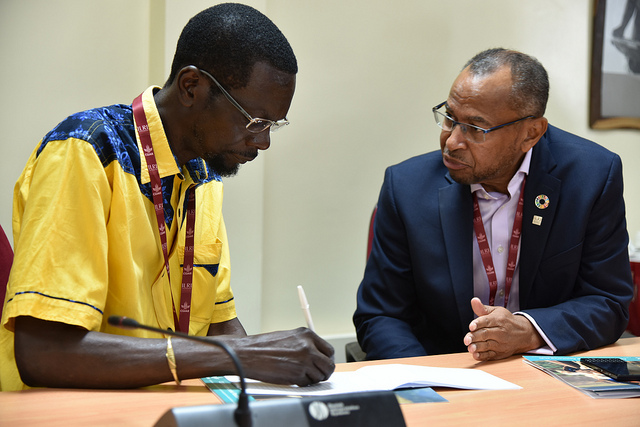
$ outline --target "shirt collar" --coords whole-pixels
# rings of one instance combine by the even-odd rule
[[[158,167],[159,174],[161,178],[172,175],[176,175],[180,173],[180,168],[170,148],[154,98],[154,91],[161,88],[157,86],[151,86],[144,91],[142,95],[143,108],[147,119],[155,156]],[[145,184],[150,182],[150,178],[145,157],[146,156],[140,155],[141,167],[141,183]],[[136,140],[140,154],[143,152],[139,136],[136,129]]]

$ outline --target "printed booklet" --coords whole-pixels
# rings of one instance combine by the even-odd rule
[[[524,356],[524,362],[535,367],[556,378],[584,393],[594,398],[621,398],[640,397],[640,381],[632,381],[624,382],[615,380],[588,367],[580,363],[581,357],[565,356]],[[628,361],[640,361],[640,357],[615,357]],[[607,357],[602,357],[602,359],[607,359]]]

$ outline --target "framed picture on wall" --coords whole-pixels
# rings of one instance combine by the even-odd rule
[[[595,0],[593,29],[590,109],[590,127],[597,129],[630,128],[640,128],[640,0]]]

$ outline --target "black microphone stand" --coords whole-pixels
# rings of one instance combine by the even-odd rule
[[[234,414],[235,421],[239,427],[251,427],[252,421],[248,397],[246,390],[245,376],[243,368],[235,351],[225,343],[214,339],[191,335],[171,330],[165,330],[158,328],[141,324],[133,319],[122,316],[110,316],[107,321],[110,325],[126,329],[142,329],[182,338],[220,347],[227,353],[234,363],[236,371],[240,379],[240,392],[238,398],[238,404]]]
[[[404,418],[394,393],[390,391],[376,391],[301,398],[279,399],[269,399],[252,403],[250,410],[243,369],[235,351],[226,344],[209,337],[205,338],[143,325],[130,318],[118,316],[109,316],[108,323],[117,327],[133,329],[143,329],[200,342],[204,344],[213,345],[223,348],[232,359],[240,379],[240,392],[237,406],[234,411],[231,406],[219,404],[174,408],[166,412],[156,423],[154,427],[199,427],[207,425],[222,427],[238,426],[243,427],[281,427],[285,426],[298,427],[333,427],[337,426],[354,427],[369,427],[373,425],[382,425],[386,427],[405,427]]]

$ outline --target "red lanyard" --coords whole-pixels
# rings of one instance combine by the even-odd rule
[[[490,292],[489,305],[494,306],[498,282],[491,254],[480,211],[476,193],[473,194],[474,203],[474,228],[480,251],[481,256],[489,282]],[[522,226],[524,190],[526,180],[526,176],[522,184],[511,236],[505,283],[505,290],[504,307],[507,307],[510,292],[516,265]]]
[[[182,282],[181,289],[181,301],[179,319],[179,331],[189,334],[189,326],[191,303],[194,250],[194,236],[195,214],[195,188],[191,188],[189,191],[187,206],[187,225],[185,241]]]
[[[161,181],[151,139],[148,125],[142,102],[142,93],[133,101],[132,108],[134,117],[137,124],[136,129],[139,135],[150,177],[153,199],[168,280],[171,285],[169,260],[167,248],[167,242],[164,213],[164,207]],[[177,317],[173,294],[170,289],[172,301],[174,324],[178,331],[185,333],[189,333],[189,323],[191,303],[194,245],[195,207],[195,188],[190,188],[187,203],[187,221],[183,267],[183,273],[181,289],[180,315]]]

